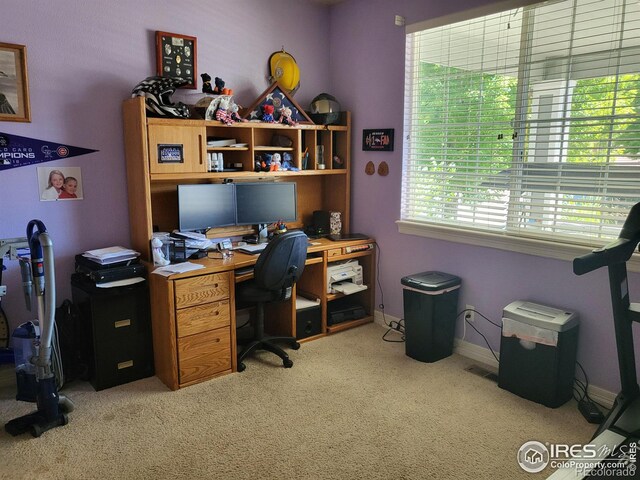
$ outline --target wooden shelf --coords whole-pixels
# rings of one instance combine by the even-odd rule
[[[332,326],[327,326],[327,332],[330,334],[336,333],[345,330],[359,326],[364,324],[373,322],[373,316],[366,316],[361,319],[343,322]]]
[[[346,169],[338,170],[311,170],[289,171],[267,172],[252,172],[246,171],[224,172],[181,173],[170,173],[150,174],[150,180],[153,182],[174,182],[194,180],[204,180],[209,179],[211,180],[229,178],[248,178],[257,180],[264,179],[271,179],[281,177],[316,176],[333,175],[347,175]]]
[[[257,151],[266,151],[264,152],[273,151],[291,151],[295,150],[291,147],[287,147],[269,146],[259,145],[261,146],[254,146],[254,150]]]
[[[221,146],[217,146],[219,147],[213,146],[207,146],[207,151],[245,151],[249,150],[249,147],[241,147]]]

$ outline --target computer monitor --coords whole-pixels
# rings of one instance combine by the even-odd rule
[[[211,228],[236,225],[235,189],[233,184],[177,184],[179,228],[180,231],[196,231],[204,233]]]
[[[237,225],[243,225],[254,224],[258,225],[271,223],[281,220],[285,222],[293,222],[297,220],[297,205],[296,182],[264,182],[260,183],[236,183],[236,199]]]

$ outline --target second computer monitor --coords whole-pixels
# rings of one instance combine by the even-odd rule
[[[296,182],[264,182],[260,183],[236,183],[236,203],[237,225],[268,224],[281,220],[285,222],[293,222],[297,220],[297,207]]]

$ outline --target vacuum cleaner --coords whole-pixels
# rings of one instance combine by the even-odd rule
[[[34,437],[38,437],[48,430],[68,423],[67,413],[72,411],[74,407],[70,399],[58,394],[55,375],[52,366],[52,344],[55,321],[55,306],[56,298],[53,244],[43,222],[39,220],[31,220],[27,226],[27,237],[30,253],[30,262],[20,262],[25,296],[31,296],[35,292],[40,330],[40,336],[33,339],[36,353],[30,360],[35,368],[35,390],[37,411],[12,420],[5,424],[5,429],[9,434],[16,436],[29,431]],[[27,302],[28,308],[31,302]]]

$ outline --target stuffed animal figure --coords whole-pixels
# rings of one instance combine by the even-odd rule
[[[240,117],[239,112],[240,106],[236,104],[236,103],[232,101],[230,106],[229,109],[231,121],[232,120],[236,122],[246,122],[247,120]]]
[[[268,153],[264,153],[261,157],[261,167],[262,171],[266,172],[270,171],[273,157],[273,154]]]
[[[223,94],[223,90],[225,86],[225,82],[220,78],[219,77],[215,77],[215,86],[213,89],[213,93],[216,94]]]
[[[279,110],[280,117],[279,118],[280,123],[283,123],[290,126],[296,126],[297,122],[292,118],[292,109],[286,106],[282,106]]]
[[[262,121],[265,122],[269,123],[273,123],[275,122],[273,114],[274,112],[274,106],[269,104],[266,104],[262,106],[263,115],[262,116]]]
[[[230,101],[229,98],[221,97],[219,101],[218,108],[215,114],[215,119],[226,124],[226,125],[230,125],[234,123],[234,122],[228,110]]]
[[[156,237],[151,240],[153,261],[155,266],[165,266],[171,263],[169,260],[165,258],[161,248],[163,244],[162,240]]]
[[[281,155],[278,153],[273,153],[271,164],[269,170],[271,172],[275,172],[280,170],[281,164]]]
[[[201,76],[203,83],[202,89],[202,93],[209,94],[213,94],[213,88],[211,84],[211,76],[206,73],[202,73]]]

